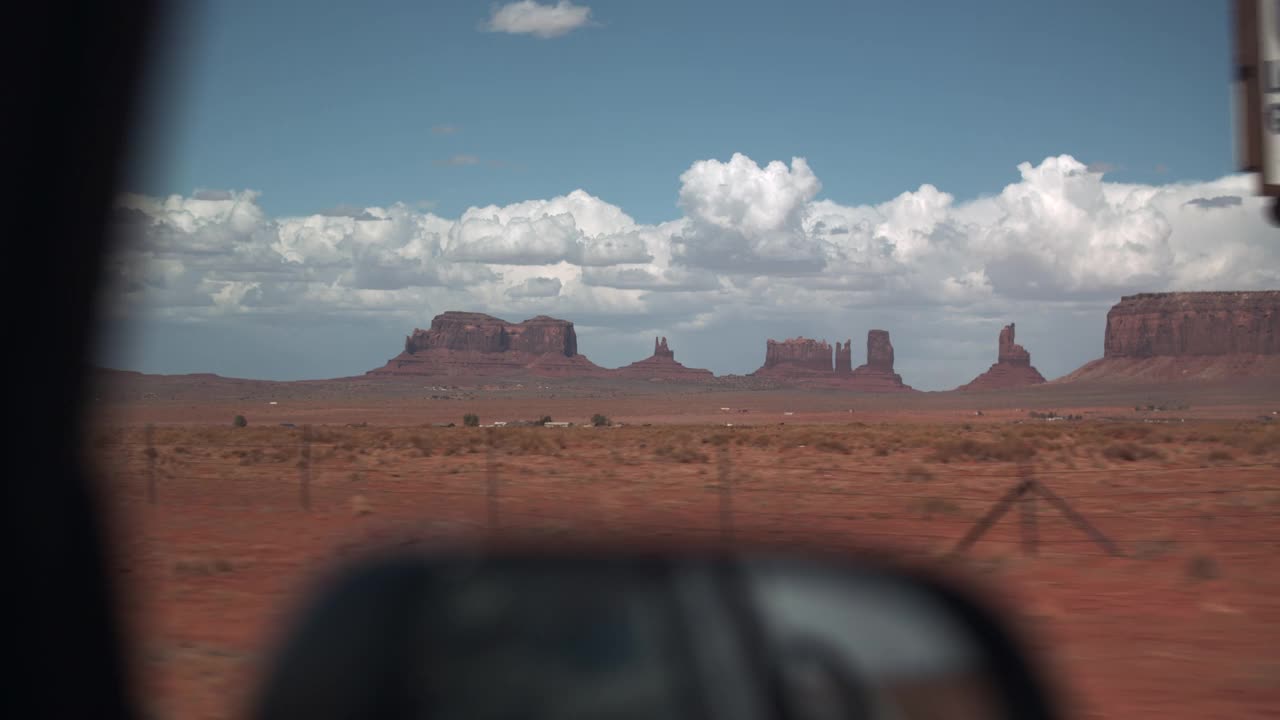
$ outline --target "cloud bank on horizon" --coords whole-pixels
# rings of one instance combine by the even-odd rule
[[[966,382],[993,362],[998,326],[1013,320],[1036,365],[1052,379],[1099,355],[1106,309],[1124,293],[1175,290],[1280,288],[1280,249],[1249,175],[1162,185],[1118,184],[1067,154],[1017,166],[1018,178],[994,195],[963,201],[928,183],[879,204],[848,205],[820,197],[822,183],[803,157],[764,165],[738,153],[727,160],[695,161],[679,178],[679,218],[656,225],[637,224],[623,209],[580,189],[548,199],[470,208],[454,219],[406,205],[340,208],[303,217],[268,217],[253,190],[200,190],[188,196],[123,195],[115,211],[122,247],[112,266],[111,316],[160,328],[197,327],[212,345],[224,330],[347,323],[384,338],[357,358],[338,354],[301,372],[311,377],[358,374],[396,353],[400,337],[444,310],[475,310],[518,321],[541,313],[572,320],[580,327],[580,349],[599,364],[614,366],[634,361],[653,334],[669,335],[681,361],[721,372],[750,372],[762,362],[765,338],[798,335],[861,340],[873,326],[891,330],[904,380],[921,389],[946,389]],[[220,371],[218,367],[167,368],[151,365],[148,371]],[[257,375],[285,378],[289,373],[268,367]],[[266,330],[260,353],[272,353]]]

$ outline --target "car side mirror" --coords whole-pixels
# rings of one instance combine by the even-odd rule
[[[970,599],[938,580],[888,565],[765,554],[466,553],[438,556],[414,554],[385,557],[342,574],[318,596],[286,640],[267,678],[253,716],[265,720],[281,718],[733,718],[739,720],[851,718],[1052,718],[1052,707],[1032,667],[1001,623]]]

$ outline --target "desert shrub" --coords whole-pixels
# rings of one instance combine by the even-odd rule
[[[242,415],[238,414],[234,416],[232,423],[233,427],[240,428],[246,427],[248,423],[246,418]]]
[[[914,506],[916,511],[920,513],[926,520],[936,515],[949,516],[956,516],[962,513],[959,506],[953,502],[942,498],[931,497],[917,501]]]
[[[875,447],[873,452],[875,456],[880,457],[884,457],[889,455],[891,451],[890,447],[884,444],[877,444]]]
[[[1102,450],[1102,455],[1109,459],[1130,462],[1146,459],[1158,458],[1162,456],[1158,450],[1131,442],[1120,442],[1109,445]]]
[[[1199,555],[1191,558],[1188,562],[1187,567],[1187,574],[1191,579],[1198,580],[1209,580],[1218,578],[1221,573],[1217,562],[1211,557]]]
[[[681,463],[706,463],[710,459],[707,455],[693,448],[686,446],[661,445],[654,451],[657,456],[666,458]]]
[[[703,444],[710,444],[718,447],[728,445],[730,441],[730,435],[727,433],[717,433],[703,438]]]
[[[844,454],[850,454],[851,450],[847,445],[839,440],[832,438],[821,438],[813,445],[817,449],[826,452],[832,452]]]
[[[594,427],[602,427],[611,425],[609,418],[602,414],[597,413],[592,416],[591,423]]]
[[[422,456],[426,457],[431,455],[433,450],[433,446],[429,438],[419,435],[415,435],[410,437],[409,441],[412,446],[419,451]]]
[[[1122,424],[1108,428],[1104,434],[1113,440],[1121,441],[1128,440],[1140,440],[1145,439],[1152,433],[1152,429],[1149,425],[1131,424]]]
[[[239,464],[243,466],[253,465],[263,461],[264,455],[260,448],[254,448],[240,456]]]
[[[1209,452],[1206,459],[1210,462],[1227,462],[1232,461],[1234,457],[1231,452],[1224,449],[1216,449]]]
[[[978,461],[1015,461],[1032,459],[1037,452],[1036,448],[1021,438],[1007,436],[991,441],[982,441],[970,438],[943,440],[934,445],[930,460],[943,463],[966,459]]]
[[[480,423],[479,416],[473,413],[464,414],[463,421],[464,426],[469,427],[478,427]]]
[[[541,455],[551,454],[555,451],[557,446],[543,434],[536,432],[521,432],[509,438],[508,451],[513,452],[517,450],[521,453]]]
[[[1258,435],[1250,440],[1246,447],[1247,451],[1252,454],[1263,454],[1280,450],[1280,431],[1270,429]]]
[[[916,482],[927,482],[934,479],[934,475],[926,468],[920,465],[912,465],[905,471],[904,476],[907,481]]]

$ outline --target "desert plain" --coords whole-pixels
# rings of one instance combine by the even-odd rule
[[[1280,538],[1280,385],[1266,377],[1214,383],[1048,384],[987,392],[860,394],[809,388],[739,389],[683,383],[529,377],[461,383],[401,376],[278,384],[200,376],[112,375],[96,391],[89,453],[110,507],[117,546],[114,567],[131,631],[136,690],[153,718],[243,717],[264,663],[306,592],[335,568],[370,549],[395,544],[427,548],[493,542],[642,541],[680,546],[727,541],[835,551],[888,551],[971,582],[1029,641],[1072,717],[1265,717],[1280,704],[1280,576],[1274,569]],[[1043,500],[1037,505],[1034,555],[1016,508],[962,553],[951,552],[979,518],[1022,478],[1035,477],[1114,545],[1115,555]],[[548,417],[569,427],[515,426]],[[464,427],[466,414],[476,414],[482,427]]]

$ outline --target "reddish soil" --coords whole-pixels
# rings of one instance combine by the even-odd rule
[[[1273,559],[1280,547],[1280,424],[1258,420],[1280,404],[1276,389],[1208,387],[1132,391],[1031,389],[1021,393],[919,394],[891,399],[793,391],[671,393],[647,385],[429,390],[403,385],[206,384],[151,380],[104,398],[94,454],[116,515],[117,569],[132,630],[139,694],[154,718],[224,718],[242,715],[262,663],[302,595],[326,570],[370,545],[406,538],[420,546],[480,541],[489,533],[488,472],[499,477],[498,532],[509,539],[598,540],[641,536],[652,542],[700,543],[720,537],[720,475],[732,482],[734,536],[744,541],[824,547],[879,546],[934,564],[1015,481],[1022,448],[1035,475],[1116,542],[1125,557],[1111,557],[1041,502],[1039,556],[1021,555],[1017,516],[1007,517],[949,570],[975,580],[1027,635],[1056,679],[1071,716],[1121,718],[1271,717],[1280,703],[1280,574]],[[604,411],[626,428],[424,428],[475,411],[485,420],[541,417],[580,421]],[[281,422],[311,425],[309,511],[300,508],[300,428],[279,428]],[[1030,422],[1031,409],[1088,414],[1082,421]],[[150,472],[143,423],[153,423],[154,475]],[[237,411],[250,417],[249,428],[232,429],[228,420]],[[155,477],[156,504],[147,500],[148,478]],[[1147,402],[1167,408],[1135,412],[1133,405]]]

